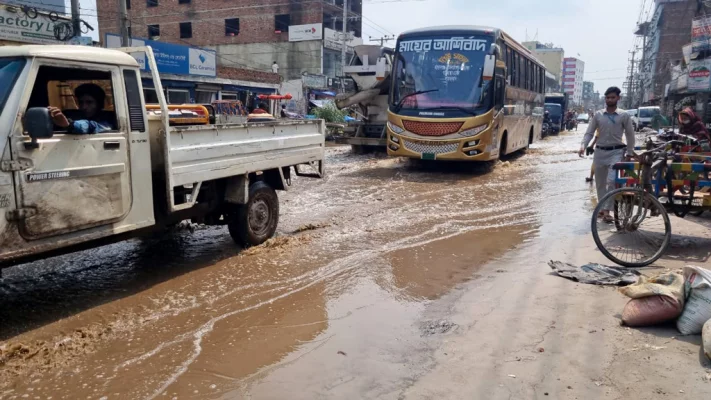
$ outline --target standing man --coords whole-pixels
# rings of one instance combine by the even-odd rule
[[[278,74],[279,72],[279,66],[275,60],[272,65],[272,71],[273,73]]]
[[[595,148],[593,163],[594,163],[594,174],[597,178],[596,185],[598,201],[602,199],[608,192],[614,189],[615,171],[611,169],[614,164],[623,160],[627,154],[632,154],[635,144],[635,133],[630,115],[618,109],[617,105],[620,98],[621,90],[614,86],[607,89],[605,95],[606,109],[596,112],[590,122],[579,151],[579,156],[583,157],[588,144],[598,129],[599,135]],[[609,204],[606,204],[598,217],[608,222],[613,221],[610,213]],[[623,131],[626,138],[626,144],[622,141]]]

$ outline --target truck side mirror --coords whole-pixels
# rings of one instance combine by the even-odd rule
[[[25,130],[35,143],[37,139],[44,139],[53,137],[53,132],[54,126],[48,109],[44,107],[34,107],[26,110],[23,120],[23,125]]]

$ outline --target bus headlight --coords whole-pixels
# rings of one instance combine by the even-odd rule
[[[474,136],[480,133],[485,130],[488,126],[488,124],[484,124],[471,129],[466,130],[461,132],[459,132],[459,134],[466,137],[473,136]]]
[[[396,125],[389,121],[387,123],[388,128],[393,132],[397,134],[403,133],[404,131],[404,129]]]

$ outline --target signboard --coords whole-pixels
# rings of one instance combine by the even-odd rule
[[[55,12],[59,14],[66,14],[65,0],[4,0],[3,3],[8,4],[25,5],[36,9],[39,11]]]
[[[143,39],[131,38],[131,47],[150,46],[153,50],[158,68],[158,72],[162,73],[216,77],[216,55],[215,51],[163,42]],[[105,47],[110,48],[122,47],[120,36],[113,34],[106,34],[105,41]],[[141,53],[131,54],[138,62],[142,70],[147,71],[149,70],[145,54]]]
[[[711,49],[711,17],[703,17],[692,20],[692,31],[691,36],[692,52],[699,52]]]
[[[299,25],[289,26],[289,41],[292,42],[304,41],[317,40],[323,40],[323,23],[318,23],[314,24]]]
[[[692,60],[689,66],[688,81],[688,90],[693,91],[708,91],[711,87],[711,59],[706,59],[704,60]]]
[[[689,64],[691,60],[692,48],[692,44],[689,44],[682,46],[682,52],[684,60],[684,62],[687,66]]]
[[[8,7],[0,5],[0,39],[19,42],[39,44],[62,44],[54,37],[54,30],[55,24],[68,23],[69,19],[59,19],[54,22],[50,20],[48,14],[38,13],[34,19],[29,18],[19,7]]]
[[[333,30],[329,28],[324,28],[323,36],[324,47],[329,49],[336,50],[341,50],[343,41],[341,39],[342,34],[344,33]],[[347,42],[347,52],[353,53],[353,46],[364,44],[361,38],[355,38],[350,35],[351,37]]]

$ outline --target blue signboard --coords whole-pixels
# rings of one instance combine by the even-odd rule
[[[216,77],[216,55],[215,51],[163,42],[136,38],[131,38],[131,47],[135,47],[150,46],[153,50],[158,68],[158,72],[162,73],[184,75],[192,75],[212,77]],[[121,47],[121,39],[119,35],[111,34],[107,33],[105,39],[105,46],[108,48],[116,48]],[[135,52],[134,56],[143,70],[148,71],[149,67],[144,54]]]

